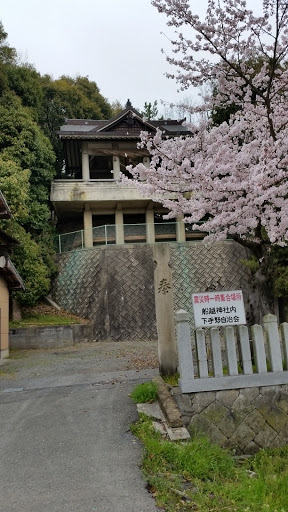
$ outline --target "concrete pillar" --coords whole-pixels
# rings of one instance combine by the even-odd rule
[[[123,217],[123,213],[122,209],[118,208],[115,212],[115,220],[116,240],[116,244],[119,245],[124,244],[124,228]]]
[[[89,205],[85,205],[85,209],[83,214],[84,228],[84,244],[85,248],[89,248],[93,247],[93,234],[92,213],[89,206]]]
[[[146,211],[146,242],[149,243],[155,243],[155,235],[154,216],[154,211],[152,206],[152,208],[148,207],[148,209]]]
[[[120,180],[120,158],[118,156],[114,156],[113,154],[113,176],[114,180]]]
[[[85,145],[83,145],[82,148],[82,179],[89,182],[90,178],[89,159],[89,155],[87,152]]]
[[[185,225],[183,221],[183,216],[181,217],[177,217],[176,220],[176,241],[179,242],[186,242]]]
[[[189,323],[189,317],[188,313],[184,310],[179,310],[175,315],[178,353],[179,363],[179,369],[180,377],[181,381],[189,381],[194,378],[194,369],[191,342],[190,328]]]
[[[148,156],[144,156],[143,159],[143,163],[146,168],[149,168],[150,166],[150,157]]]
[[[155,244],[153,248],[153,257],[155,266],[154,275],[155,299],[157,325],[158,341],[159,366],[160,374],[164,375],[172,375],[176,373],[177,369],[177,354],[175,334],[173,298],[172,283],[172,273],[169,265],[170,261],[170,249],[169,244],[164,243],[162,244]]]
[[[279,372],[283,371],[283,367],[281,351],[279,332],[278,328],[277,317],[271,314],[267,314],[263,319],[264,323],[264,328],[266,336],[268,346],[269,354],[269,360],[271,367],[272,372]]]

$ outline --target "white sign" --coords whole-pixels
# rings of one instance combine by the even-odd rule
[[[246,324],[246,320],[242,290],[237,290],[235,291],[208,292],[192,294],[192,298],[194,313],[195,327],[212,327],[238,325]]]

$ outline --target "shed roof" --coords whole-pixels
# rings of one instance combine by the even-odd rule
[[[25,290],[25,287],[20,275],[19,274],[16,269],[12,262],[8,256],[0,256],[0,275],[2,275],[6,282],[9,289],[12,290]]]

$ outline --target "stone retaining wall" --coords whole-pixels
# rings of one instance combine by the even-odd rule
[[[248,388],[243,389],[182,394],[178,388],[173,388],[173,394],[182,415],[183,422],[191,434],[196,431],[208,435],[211,440],[223,447],[231,450],[236,454],[252,454],[263,448],[272,448],[288,444],[288,384],[275,386]]]
[[[85,342],[93,342],[93,326],[90,324],[69,324],[71,325],[38,327],[36,326],[26,328],[16,328],[10,329],[9,333],[10,349],[37,349],[58,348],[72,346],[78,343]]]
[[[154,275],[153,244],[125,244],[121,246],[103,246],[64,253],[58,256],[58,274],[54,281],[51,292],[53,300],[68,311],[88,319],[94,326],[94,337],[97,341],[148,340],[157,339],[154,286]],[[257,315],[262,313],[260,305],[254,301],[255,292],[251,289],[251,273],[241,261],[248,258],[248,252],[241,246],[231,241],[226,241],[207,245],[201,242],[188,242],[181,244],[161,244],[170,255],[169,269],[171,267],[174,310],[183,309],[188,311],[192,326],[193,312],[191,294],[198,291],[242,289],[244,298],[248,323],[259,322]],[[249,299],[254,296],[252,307]]]

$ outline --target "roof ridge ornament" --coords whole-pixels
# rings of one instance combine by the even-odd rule
[[[127,99],[129,100],[127,100],[125,108],[127,109],[132,107],[132,104],[129,98]]]

